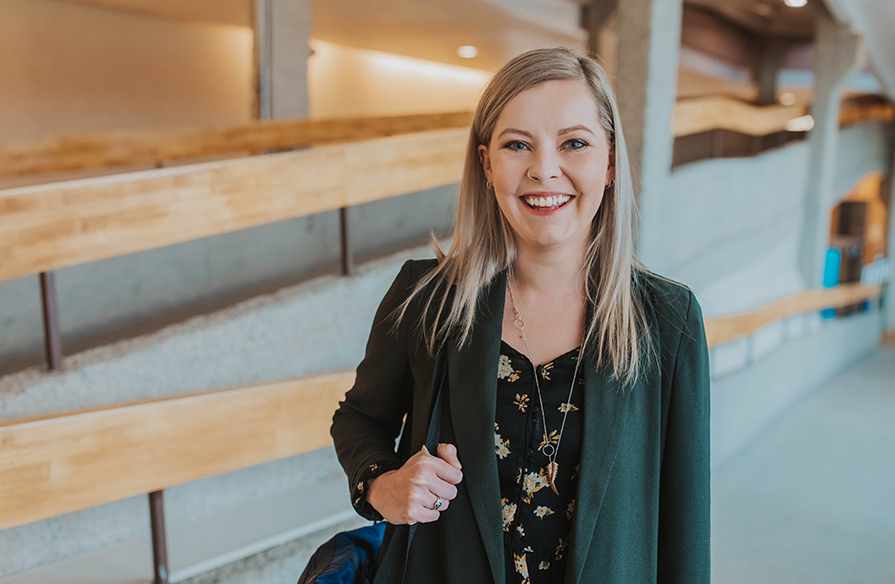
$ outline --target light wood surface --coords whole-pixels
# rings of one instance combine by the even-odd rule
[[[836,308],[846,306],[873,299],[879,298],[882,289],[880,285],[871,286],[860,284],[844,284],[830,289],[814,289],[787,296],[752,311],[720,317],[706,319],[705,326],[708,345],[712,347],[753,334],[760,329],[774,322],[799,314],[821,310],[827,308]]]
[[[347,144],[321,146],[300,151],[4,190],[0,192],[0,249],[5,250],[0,269],[1,280],[150,249],[296,217],[387,198],[460,181],[469,129],[455,129],[417,133]]]
[[[895,329],[891,329],[884,332],[882,336],[882,345],[888,347],[895,347]]]
[[[754,136],[762,136],[782,131],[787,121],[805,115],[805,108],[799,105],[787,106],[779,105],[757,106],[736,99],[720,96],[713,96],[681,100],[675,105],[673,123],[673,133],[675,137],[693,134],[716,129],[724,129]]]
[[[304,378],[299,378],[112,406],[0,423],[0,530],[207,477],[318,449],[331,444],[329,433],[332,415],[354,380],[354,370]]]
[[[145,164],[232,153],[260,153],[266,151],[288,149],[304,146],[346,142],[442,129],[467,128],[472,120],[472,112],[448,112],[444,113],[381,117],[312,120],[306,119],[260,122],[224,128],[197,130],[173,130],[137,133],[116,133],[67,137],[36,144],[16,146],[10,145],[0,146],[0,177]]]

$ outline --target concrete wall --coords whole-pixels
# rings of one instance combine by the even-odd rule
[[[66,372],[50,376],[37,368],[0,378],[0,420],[225,386],[355,367],[362,357],[375,309],[406,258],[432,257],[427,247],[408,251],[362,266],[354,277],[326,276],[252,300],[208,316],[195,318],[152,335],[86,352],[65,360]],[[145,534],[149,529],[146,497],[138,497],[10,529],[0,532],[0,577],[78,553]],[[341,472],[331,448],[165,490],[166,518],[171,526],[218,513],[316,482]]]
[[[313,39],[311,45],[315,53],[308,62],[310,85],[310,117],[317,118],[342,116],[395,115],[456,111],[472,111],[482,90],[490,77],[490,73],[482,70],[437,63],[374,51],[341,46]]]
[[[806,285],[798,270],[797,262],[807,182],[808,143],[802,142],[766,152],[756,157],[714,160],[685,165],[673,171],[660,200],[662,225],[643,235],[661,255],[651,268],[691,286],[699,297],[707,317],[754,308],[783,295],[804,289]],[[837,157],[837,197],[843,197],[856,181],[870,172],[884,172],[889,149],[883,124],[868,122],[841,129]]]
[[[49,0],[3,0],[0,9],[0,143],[28,142],[62,135],[127,130],[143,130],[182,126],[202,126],[243,123],[252,118],[252,31],[246,27],[174,21]]]
[[[326,267],[334,270],[339,257],[339,229],[337,212],[328,212],[186,243],[72,267],[57,271],[57,289],[63,342],[115,327],[245,287]],[[446,186],[349,209],[354,251],[358,254],[370,253],[426,237],[433,229],[443,234],[451,225],[455,213],[457,186]],[[38,276],[32,275],[0,282],[0,360],[39,352],[43,344]]]

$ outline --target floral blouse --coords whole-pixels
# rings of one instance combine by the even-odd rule
[[[530,360],[502,340],[498,377],[497,402],[495,426],[495,446],[500,484],[507,584],[528,584],[559,583],[563,581],[577,493],[577,479],[580,466],[583,394],[583,377],[580,370],[569,400],[569,394],[579,349],[575,349],[551,361],[537,366],[548,432],[546,443],[537,392]],[[556,459],[558,471],[555,481],[558,495],[551,489],[547,476],[548,457],[541,451],[547,442],[556,447],[566,410],[567,417]]]

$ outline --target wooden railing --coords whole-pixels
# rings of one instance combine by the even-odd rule
[[[741,338],[750,336],[762,328],[772,323],[795,315],[822,310],[828,308],[840,308],[879,298],[883,288],[879,285],[851,284],[843,284],[834,288],[826,289],[813,289],[786,296],[752,311],[720,317],[706,319],[705,325],[707,341],[710,347],[726,343]]]
[[[762,136],[784,130],[788,121],[805,115],[805,107],[798,105],[786,106],[780,105],[758,106],[723,95],[682,100],[675,105],[673,121],[673,135],[677,137],[713,130],[727,130],[754,136]]]
[[[222,128],[198,130],[170,130],[154,132],[104,134],[67,137],[31,145],[0,147],[0,177],[5,177],[144,164],[155,164],[212,155],[267,152],[306,146],[350,142],[425,131],[468,127],[472,117],[471,112],[450,112],[435,114],[314,120],[306,119],[260,122]]]
[[[468,129],[446,129],[363,141],[354,143],[322,146],[298,151],[3,190],[0,194],[0,248],[7,252],[0,266],[0,279],[12,278],[165,246],[282,220],[379,200],[456,182],[460,179]]]

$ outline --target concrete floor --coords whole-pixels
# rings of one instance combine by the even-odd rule
[[[785,413],[766,433],[713,475],[713,580],[716,584],[775,583],[798,584],[895,584],[895,348],[879,348]]]
[[[713,583],[723,584],[895,584],[895,380],[895,348],[880,348],[867,355],[844,373],[790,409],[755,442],[713,473]],[[337,530],[350,527],[345,524],[189,580],[187,584],[293,584],[313,549]]]

